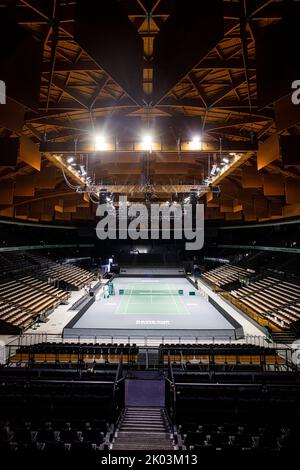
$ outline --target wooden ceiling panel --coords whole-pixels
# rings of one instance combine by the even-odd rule
[[[242,170],[242,187],[245,188],[260,188],[263,186],[262,177],[261,173],[258,172],[255,167],[247,167],[245,166]]]
[[[283,179],[282,175],[264,174],[263,179],[263,191],[265,196],[284,196],[285,194],[284,177]]]
[[[259,148],[257,156],[257,169],[259,170],[267,166],[267,165],[275,160],[280,160],[281,156],[280,155],[280,150],[279,135],[273,135],[263,142],[259,143]]]
[[[168,2],[158,2],[148,22],[146,15],[151,1],[123,2],[130,22],[136,29],[135,35],[144,48],[146,61],[139,94],[144,86],[147,92],[142,101],[131,98],[118,80],[120,73],[109,76],[100,63],[96,64],[74,37],[75,6],[68,1],[60,5],[60,21],[58,29],[40,0],[16,3],[18,23],[44,45],[39,107],[34,113],[8,100],[9,114],[0,105],[0,138],[21,138],[20,158],[10,162],[10,169],[4,164],[7,152],[0,154],[0,205],[12,204],[12,189],[15,183],[15,204],[25,204],[16,211],[25,213],[26,203],[32,208],[30,219],[51,220],[56,205],[56,220],[67,214],[66,220],[87,220],[95,212],[95,206],[91,209],[87,194],[70,200],[68,193],[73,192],[65,183],[60,169],[54,166],[53,155],[63,155],[62,160],[76,154],[76,162],[81,164],[89,154],[89,174],[105,184],[139,183],[145,176],[146,153],[138,142],[146,129],[156,137],[154,152],[149,155],[149,176],[152,182],[159,184],[201,183],[210,173],[213,162],[222,169],[217,181],[221,186],[221,199],[214,195],[207,196],[207,218],[239,217],[242,209],[245,221],[274,217],[294,213],[292,207],[299,203],[300,168],[297,147],[287,159],[281,161],[282,143],[285,139],[300,134],[298,111],[285,100],[279,101],[272,107],[260,108],[257,100],[255,43],[253,33],[263,33],[264,29],[279,21],[284,10],[283,2],[262,2],[257,8],[248,1],[247,17],[251,18],[252,34],[248,26],[245,33],[247,42],[247,70],[244,65],[239,3],[223,0],[224,18],[224,33],[216,45],[171,88],[154,107],[153,80],[158,79],[153,72],[156,39],[171,13]],[[113,151],[105,153],[94,152],[94,133],[108,135]],[[190,141],[196,133],[202,136],[202,152],[190,152]],[[240,159],[241,163],[233,164],[227,169],[223,165],[224,152],[233,161]],[[43,216],[36,203],[29,201],[43,198]],[[292,138],[286,140],[285,149],[291,148]],[[126,152],[120,148],[122,140],[126,140]],[[51,25],[45,37],[45,24]],[[69,176],[72,185],[79,180]],[[289,207],[284,209],[283,194]],[[183,69],[177,58],[177,69]],[[135,152],[130,154],[135,141]],[[257,141],[260,149],[256,156]],[[285,134],[279,138],[277,131]],[[105,47],[109,50],[109,39]],[[186,50],[188,56],[193,50]]]
[[[300,203],[300,197],[299,182],[289,179],[285,182],[285,186],[286,200],[287,204],[293,204]]]
[[[22,175],[18,176],[17,175],[15,188],[14,192],[14,196],[30,196],[28,197],[34,196],[35,192],[35,176],[33,175],[20,176]]]
[[[13,204],[14,188],[14,183],[10,182],[6,182],[8,183],[4,183],[0,184],[0,205],[9,205]]]
[[[33,143],[31,139],[24,136],[22,136],[20,140],[20,159],[35,169],[39,171],[40,171],[41,167],[41,154],[40,154],[38,145]]]

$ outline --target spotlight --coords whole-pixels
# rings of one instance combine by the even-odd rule
[[[103,151],[107,150],[107,144],[103,135],[98,135],[96,136],[95,137],[95,151]]]
[[[143,143],[143,150],[152,151],[152,147],[153,141],[152,136],[149,134],[147,134],[143,136],[142,145]]]
[[[85,176],[87,174],[85,169],[83,165],[80,165],[80,172],[82,176]]]
[[[225,157],[224,157],[222,161],[224,162],[222,163],[228,164],[229,163],[229,159]]]
[[[201,150],[201,140],[200,136],[194,136],[191,141],[189,145],[192,150]]]
[[[220,169],[217,167],[218,166],[214,164],[211,170],[211,176],[216,176],[216,175]]]
[[[74,157],[69,157],[67,160],[68,163],[70,163],[74,162]]]

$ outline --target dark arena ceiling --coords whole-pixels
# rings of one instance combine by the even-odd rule
[[[257,221],[300,216],[300,143],[299,139],[300,107],[291,102],[292,81],[300,78],[296,54],[291,53],[292,41],[299,41],[299,2],[275,0],[100,0],[20,0],[16,1],[0,1],[0,79],[6,83],[6,104],[0,104],[0,217],[60,223],[94,220],[96,207],[88,195],[88,188],[108,188],[117,204],[117,195],[126,193],[130,202],[143,200],[150,186],[154,199],[160,201],[182,201],[193,187],[206,205],[206,219],[225,221]],[[210,191],[209,184],[220,187],[220,196]],[[91,197],[97,203],[97,190]]]

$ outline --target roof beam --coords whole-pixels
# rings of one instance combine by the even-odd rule
[[[191,72],[188,76],[190,80],[197,92],[200,98],[203,103],[205,108],[209,107],[208,106],[207,104],[208,102],[208,98],[204,92],[201,86],[198,82],[193,72]]]
[[[39,109],[40,113],[28,112],[26,115],[26,121],[39,121],[45,119],[49,119],[49,125],[50,123],[51,117],[66,119],[69,111],[73,112],[77,111],[76,116],[80,115],[83,119],[85,117],[88,106],[84,109],[80,106],[69,103],[54,104],[51,106],[49,106],[49,110],[46,114],[46,108],[42,102],[42,105]],[[104,99],[100,101],[95,109],[100,110],[109,110],[113,107],[116,115],[118,110],[128,110],[128,114],[129,113],[140,108],[131,101],[127,96],[120,101],[115,100],[111,99]]]
[[[80,104],[83,108],[88,109],[88,105],[86,103],[82,98],[79,93],[69,88],[68,89],[64,81],[56,77],[53,77],[52,81],[53,85],[54,85],[64,93],[66,94],[75,101]],[[45,109],[48,110],[48,104]]]
[[[88,61],[79,61],[75,63],[70,62],[66,61],[56,61],[55,70],[57,72],[73,72],[71,71],[78,72],[84,72],[82,71],[90,72],[97,71],[101,70],[97,64],[95,62],[87,60]],[[42,72],[46,74],[49,73],[49,62],[45,61],[42,66]]]
[[[233,118],[226,121],[219,121],[211,123],[209,123],[206,127],[206,131],[212,131],[212,130],[228,128],[238,125],[244,125],[248,124],[265,122],[268,118],[264,117],[258,118],[260,117],[254,116],[251,116],[247,117],[237,118],[235,119]]]
[[[249,19],[254,20],[260,20],[264,19],[268,20],[273,19],[281,19],[283,15],[285,5],[285,2],[275,2],[272,0],[262,0],[258,6],[249,14]],[[224,18],[234,20],[240,20],[240,7],[239,3],[231,2],[223,2]]]
[[[59,15],[60,11],[56,11],[60,9],[60,2],[57,4],[55,0],[53,3],[53,9],[51,21],[52,24],[47,35],[46,43],[48,39],[51,31],[52,33],[51,56],[49,66],[49,74],[47,96],[47,107],[46,105],[47,111],[49,107],[51,90],[55,68],[57,49],[58,44],[59,28]]]
[[[21,0],[22,3],[33,11],[37,14],[40,15],[43,20],[47,20],[46,21],[48,25],[50,21],[49,15],[47,14],[40,8],[41,6],[40,4],[36,4],[33,0]],[[64,22],[60,22],[60,31],[62,31],[69,37],[73,39],[74,34],[72,29],[69,24]],[[85,103],[81,103],[81,101],[78,103],[82,104],[86,109],[87,105]],[[76,102],[76,99],[74,93],[72,97]],[[90,60],[92,60],[91,58],[90,56]],[[121,85],[120,88],[122,89]],[[99,66],[98,69],[100,68]]]
[[[209,108],[213,108],[218,103],[224,99],[227,95],[234,91],[238,88],[246,83],[246,79],[243,75],[243,78],[239,80],[235,81],[227,87],[220,92],[214,96],[212,98],[209,104]],[[249,78],[249,80],[251,80],[255,78],[255,74],[252,74]]]
[[[249,151],[241,155],[235,155],[230,164],[221,169],[221,171],[217,176],[212,179],[211,183],[212,185],[216,185],[220,184],[220,182],[232,173],[242,165],[253,156],[253,151]]]
[[[231,59],[222,61],[219,59],[203,59],[195,68],[194,70],[211,69],[242,70],[244,69],[244,65],[242,60],[238,59]],[[255,60],[251,59],[249,60],[248,61],[248,69],[251,70],[255,70],[256,68],[256,64]]]
[[[36,138],[37,139],[41,142],[43,139],[42,134],[41,136],[37,130],[36,130],[34,126],[33,127],[30,123],[26,123],[26,126],[30,131]]]
[[[260,117],[264,117],[268,119],[273,119],[274,115],[273,111],[265,109],[262,111],[253,111],[253,109],[258,109],[258,104],[256,101],[252,102],[252,112],[249,108],[249,105],[247,101],[238,102],[230,101],[223,101],[223,102],[213,107],[214,110],[219,110],[226,109],[230,110],[234,113],[238,113],[249,114]],[[195,108],[195,111],[201,109],[205,110],[205,108],[200,100],[187,98],[179,99],[175,99],[171,97],[168,97],[160,104],[155,107],[164,110],[164,108]],[[176,110],[176,116],[178,113]]]
[[[38,24],[49,24],[47,20],[47,15],[43,16],[41,11],[34,7],[34,2],[28,2],[21,0],[24,5],[29,8],[22,7],[17,9],[17,13],[16,15],[18,23],[22,25],[33,24],[37,25]],[[74,22],[75,10],[75,4],[71,4],[66,3],[60,5],[60,21],[65,22]]]
[[[109,77],[105,74],[103,78],[101,80],[97,85],[96,88],[91,97],[88,105],[89,109],[93,109],[95,104],[97,100],[99,95],[104,88],[108,81],[109,81]]]
[[[198,99],[191,98],[175,99],[169,96],[168,96],[158,105],[155,107],[162,107],[167,106],[171,107],[176,106],[202,108],[204,109],[203,102]],[[228,100],[218,104],[217,102],[215,108],[228,108],[232,109],[236,108],[241,109],[249,109],[249,105],[247,101],[238,102],[232,100]],[[258,108],[258,103],[254,100],[253,105],[254,108]]]
[[[74,144],[73,140],[68,142],[40,142],[40,152],[50,154],[61,154],[74,152]],[[222,144],[222,152],[244,152],[251,151],[252,153],[257,150],[257,143],[233,141],[224,141]],[[197,151],[189,150],[182,150],[180,154],[202,154],[219,151],[219,141],[202,143],[202,149]],[[99,154],[107,155],[108,154],[138,154],[145,153],[140,150],[135,150],[133,141],[132,148],[128,150],[128,142],[125,146],[123,151],[122,148],[122,143],[120,141],[117,152],[111,151],[103,152],[99,152]],[[91,152],[94,153],[93,143],[90,140],[85,142],[78,142],[77,147],[77,152],[87,153]],[[178,155],[178,147],[176,141],[172,148],[169,143],[166,151],[162,145],[162,149],[157,153],[162,154],[174,154]]]
[[[77,172],[75,172],[74,168],[66,163],[60,156],[56,155],[49,154],[45,154],[45,157],[55,166],[61,170],[63,169],[66,176],[72,180],[73,181],[80,185],[84,185],[85,183],[84,179],[79,176]]]
[[[67,129],[72,129],[76,131],[87,132],[91,131],[90,130],[87,124],[80,121],[69,119],[62,120],[56,119],[55,118],[50,120],[50,119],[45,118],[39,120],[38,124],[41,125],[53,126],[62,128]]]

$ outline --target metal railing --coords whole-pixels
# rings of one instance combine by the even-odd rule
[[[174,335],[170,334],[162,335],[111,335],[85,335],[83,336],[77,335],[65,337],[59,334],[43,333],[29,333],[17,337],[7,344],[7,346],[28,346],[40,343],[67,343],[110,344],[127,344],[147,347],[156,346],[163,344],[201,344],[205,343],[218,344],[251,344],[266,347],[272,347],[272,340],[262,335],[246,335],[242,338],[238,340],[233,336],[226,335],[217,337],[213,336],[181,335]]]
[[[113,390],[113,413],[114,421],[116,421],[121,412],[124,407],[125,399],[124,401],[125,391],[125,386],[124,384],[125,380],[123,376],[123,354],[121,354],[120,362],[119,362],[116,374]]]
[[[77,336],[64,338],[60,335],[43,333],[30,333],[15,338],[5,345],[5,352],[1,355],[3,356],[2,363],[10,363],[18,350],[21,346],[31,346],[39,344],[52,343],[68,344],[72,343],[84,346],[101,345],[105,346],[124,345],[152,348],[156,348],[160,345],[174,344],[183,346],[188,344],[193,345],[197,345],[210,344],[214,345],[223,344],[249,344],[266,348],[273,348],[277,346],[273,341],[263,336],[247,335],[241,340],[237,340],[233,337],[215,338],[217,337],[177,336],[146,336],[142,335],[126,336],[114,335],[116,336]]]
[[[169,356],[168,363],[168,365],[165,377],[165,398],[166,408],[171,419],[174,423],[176,416],[176,386],[173,373],[171,361]]]

